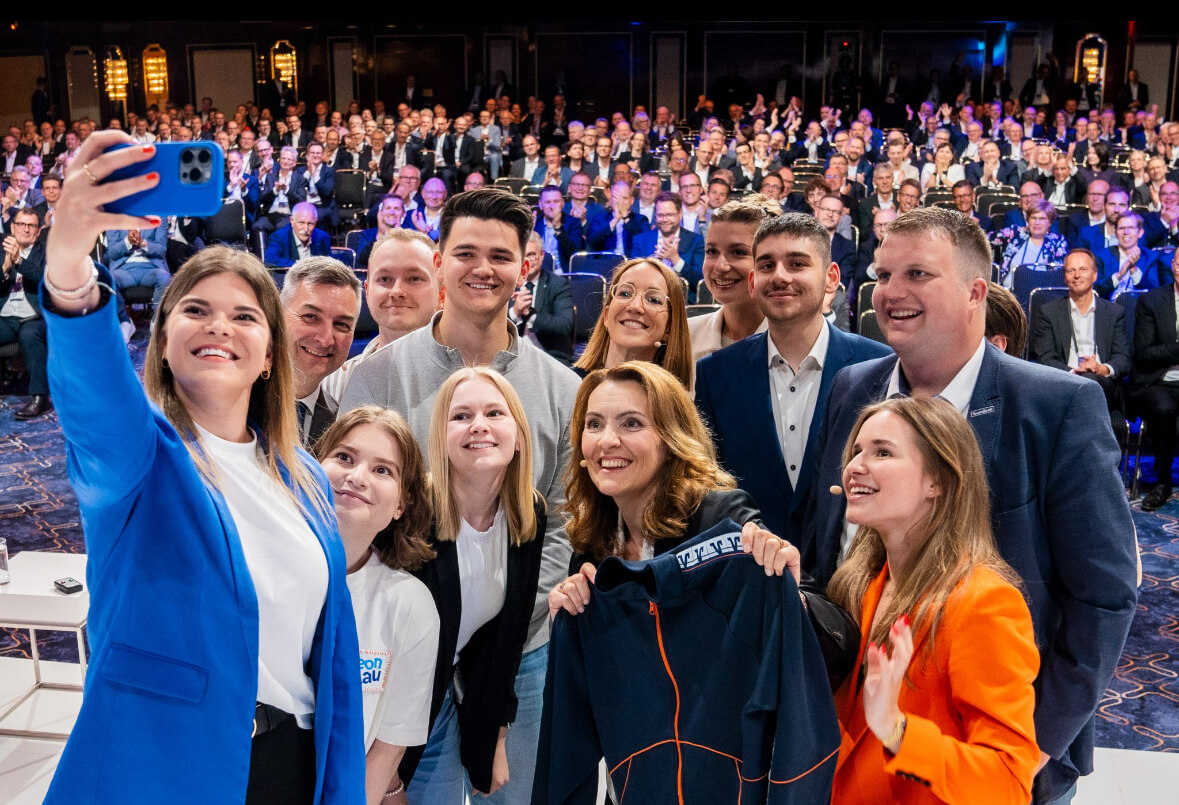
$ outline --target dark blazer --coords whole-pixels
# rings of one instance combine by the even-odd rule
[[[1077,204],[1084,203],[1087,187],[1078,176],[1070,176],[1065,182],[1064,198],[1066,204]],[[1046,200],[1056,191],[1057,184],[1053,175],[1045,176],[1041,175],[1031,179],[1041,186]]]
[[[441,147],[441,151],[448,167],[455,169],[464,179],[478,164],[478,153],[476,147],[479,140],[468,133],[463,136],[460,154],[455,154],[456,134],[447,134],[443,140]]]
[[[569,278],[543,269],[535,281],[536,285],[533,292],[533,309],[535,314],[528,329],[534,333],[541,346],[548,354],[567,365],[572,364],[574,347],[572,330],[573,324],[573,300]]]
[[[698,235],[680,226],[678,252],[685,264],[679,273],[688,283],[690,304],[695,301],[695,289],[702,276],[702,267],[704,255],[704,240]],[[631,257],[648,257],[654,254],[659,234],[658,230],[649,230],[634,236],[631,249],[627,254]]]
[[[5,304],[12,290],[16,275],[20,274],[22,278],[22,285],[26,300],[39,316],[41,315],[40,295],[39,290],[45,269],[45,247],[40,243],[35,243],[31,249],[27,258],[11,269],[5,278],[0,271],[0,308]]]
[[[1120,89],[1118,93],[1116,105],[1119,110],[1125,110],[1131,107],[1131,104],[1136,102],[1131,100],[1130,84],[1127,81]],[[1146,83],[1139,81],[1136,103],[1136,108],[1143,109],[1149,107],[1149,89]]]
[[[623,251],[628,257],[635,253],[634,240],[638,235],[652,231],[648,219],[644,216],[632,211],[628,218],[617,225],[623,227]],[[610,229],[609,223],[613,218],[613,211],[609,210],[607,214],[606,228],[602,236],[604,239],[597,243],[587,244],[591,250],[604,251],[615,251],[618,235],[617,229]]]
[[[316,185],[320,200],[319,208],[324,209],[334,206],[335,169],[325,163],[321,165],[319,179]],[[308,170],[307,166],[301,166],[295,170],[302,177],[305,190],[309,189]]]
[[[581,222],[578,218],[563,215],[561,221],[561,230],[556,237],[562,270],[569,271],[569,259],[576,252],[584,250],[586,241],[585,236],[582,230]],[[546,224],[546,220],[543,215],[538,214],[535,219],[534,226],[534,231],[540,235],[543,241]]]
[[[603,249],[610,232],[609,224],[612,217],[612,212],[592,199],[586,204],[586,215],[582,225],[582,230],[585,240],[585,249],[592,251],[598,251]],[[567,201],[563,209],[565,218],[571,218],[572,203]],[[633,209],[637,212],[638,199],[636,199]]]
[[[841,281],[845,288],[849,287],[857,268],[856,250],[852,241],[848,238],[835,233],[832,238],[831,249],[831,260],[839,265]]]
[[[281,137],[281,142],[282,146],[294,146],[302,152],[312,140],[312,134],[305,129],[301,129],[297,137],[292,132],[288,132]]]
[[[515,721],[517,705],[514,686],[537,592],[546,521],[544,502],[538,495],[535,505],[537,524],[534,536],[521,546],[509,542],[505,599],[500,613],[474,633],[461,653],[457,668],[463,679],[464,702],[456,703],[460,729],[460,755],[474,788],[487,793],[491,783],[491,772],[499,728]],[[439,542],[433,532],[428,539],[437,556],[412,573],[431,591],[439,614],[440,632],[429,723],[434,722],[457,670],[454,661],[462,612],[462,603],[456,541]],[[425,747],[409,747],[399,767],[400,778],[409,785]]]
[[[1060,227],[1060,233],[1066,237],[1070,249],[1082,246],[1080,239],[1083,231],[1090,227],[1088,210],[1074,213],[1065,218]],[[1102,235],[1100,246],[1104,249],[1104,239]]]
[[[258,209],[259,214],[268,214],[276,196],[275,185],[279,172],[277,168],[275,170],[268,172],[261,182]],[[306,181],[299,169],[292,170],[286,195],[291,209],[296,204],[306,200]]]
[[[260,188],[256,177],[250,173],[244,173],[243,177],[246,181],[246,186],[241,192],[241,197],[246,215],[248,225],[253,223],[257,212],[257,208],[260,196]],[[223,197],[228,198],[228,189]],[[228,176],[226,180],[226,185],[228,185]]]
[[[1012,161],[1000,159],[997,177],[1000,184],[1009,185],[1018,188],[1020,177],[1019,169]],[[977,187],[982,182],[983,166],[980,160],[966,165],[965,172],[966,179],[973,185]]]
[[[737,479],[740,486],[753,497],[769,530],[794,542],[802,532],[802,517],[815,469],[820,430],[835,377],[844,366],[891,354],[887,346],[828,325],[829,343],[804,455],[790,457],[799,463],[798,486],[792,489],[780,446],[772,409],[768,361],[768,332],[758,333],[697,361],[695,386],[696,406],[713,431],[719,460]]]
[[[299,258],[297,245],[291,226],[289,224],[274,232],[268,240],[265,255],[265,262],[267,266],[285,268],[292,266]],[[316,228],[312,230],[310,249],[313,256],[330,256],[331,244],[331,237],[321,229]]]
[[[1170,275],[1170,265],[1159,266],[1159,253],[1144,246],[1140,246],[1140,256],[1138,266],[1142,274],[1140,281],[1134,286],[1134,290],[1147,290],[1160,286],[1160,271]],[[1104,248],[1096,252],[1099,264],[1099,276],[1096,286],[1099,295],[1107,297],[1115,290],[1114,277],[1120,267],[1120,257],[1116,248]]]
[[[1036,319],[1032,324],[1032,357],[1042,364],[1067,371],[1073,336],[1071,313],[1068,296],[1050,302],[1039,308]],[[1131,369],[1130,345],[1124,322],[1124,311],[1121,305],[1096,297],[1095,336],[1098,356],[1101,362],[1110,365],[1114,369],[1113,381],[1123,378]]]
[[[1042,750],[1053,757],[1037,782],[1048,786],[1049,799],[1061,795],[1078,775],[1092,772],[1093,712],[1116,665],[1136,607],[1137,560],[1133,524],[1118,470],[1119,451],[1110,426],[1104,395],[1098,383],[1008,356],[988,343],[966,416],[975,431],[987,470],[994,530],[999,552],[1021,578],[1041,651],[1041,668],[1036,684],[1036,738]],[[851,366],[835,378],[819,447],[819,470],[808,506],[810,528],[802,546],[803,566],[825,584],[835,569],[843,525],[845,498],[829,494],[828,486],[841,483],[841,453],[861,408],[884,397],[897,357],[888,357]]]
[[[1150,183],[1131,188],[1131,204],[1139,206],[1149,206],[1152,202],[1151,192],[1150,191],[1151,186]]]
[[[1130,388],[1132,392],[1141,390],[1159,381],[1171,367],[1179,363],[1179,339],[1176,335],[1175,284],[1169,283],[1151,290],[1137,299],[1135,315],[1133,353],[1133,369],[1130,376]]]

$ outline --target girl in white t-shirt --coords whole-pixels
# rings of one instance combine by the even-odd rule
[[[314,449],[330,481],[346,555],[348,585],[357,622],[366,755],[365,791],[367,803],[405,803],[405,788],[396,771],[407,747],[425,744],[429,729],[429,714],[439,635],[439,618],[429,589],[410,573],[435,556],[425,538],[433,524],[423,458],[407,423],[399,414],[371,405],[352,410],[340,418],[321,438]]]

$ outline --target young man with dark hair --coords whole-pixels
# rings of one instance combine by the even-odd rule
[[[466,366],[489,366],[507,377],[521,397],[533,438],[534,485],[545,497],[548,515],[539,585],[527,641],[516,679],[518,715],[505,740],[511,781],[500,791],[510,802],[529,802],[538,742],[549,633],[547,593],[566,577],[571,553],[561,512],[565,497],[563,474],[570,457],[569,420],[579,383],[577,376],[520,334],[507,315],[516,287],[530,275],[525,250],[534,224],[530,205],[515,195],[491,188],[457,194],[444,205],[439,227],[439,252],[433,257],[445,294],[445,304],[427,326],[404,336],[356,366],[340,401],[342,413],[364,404],[380,404],[405,416],[424,452],[427,446],[430,416],[438,389],[451,373]],[[410,752],[410,759],[402,764],[403,775],[412,773],[420,753]]]

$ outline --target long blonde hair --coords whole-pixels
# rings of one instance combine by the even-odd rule
[[[672,373],[686,388],[691,386],[693,367],[690,337],[687,325],[686,298],[683,280],[668,267],[650,258],[636,258],[621,263],[614,270],[605,298],[601,315],[581,357],[573,366],[589,371],[604,368],[611,340],[606,327],[606,320],[609,314],[613,289],[630,269],[640,265],[652,267],[661,273],[668,288],[668,334],[662,346],[658,348],[652,362]]]
[[[435,516],[435,533],[438,541],[455,541],[461,525],[460,511],[455,495],[446,440],[446,433],[449,409],[456,389],[463,382],[480,379],[491,383],[503,396],[517,427],[517,451],[507,468],[499,493],[500,506],[504,509],[512,544],[519,546],[531,540],[535,535],[537,524],[535,504],[544,499],[532,484],[532,436],[520,398],[508,380],[499,373],[486,367],[467,367],[456,371],[448,377],[439,390],[431,416],[428,443],[431,494]]]
[[[201,440],[192,418],[176,391],[171,370],[164,364],[167,320],[177,305],[200,281],[212,276],[230,274],[244,280],[255,294],[269,330],[272,359],[268,377],[255,380],[251,389],[247,417],[259,430],[268,472],[271,478],[290,491],[297,503],[300,498],[282,480],[280,467],[285,467],[290,476],[291,484],[310,501],[319,517],[333,518],[326,494],[298,454],[299,435],[294,412],[294,381],[283,311],[277,287],[261,262],[250,253],[221,246],[210,246],[198,252],[178,270],[164,292],[153,323],[145,360],[144,381],[149,398],[157,404],[182,437],[199,471],[211,485],[218,486],[216,475],[201,446]]]
[[[882,614],[878,615],[869,639],[884,644],[891,626],[901,614],[910,614],[919,657],[930,651],[945,605],[955,588],[977,566],[987,566],[1017,587],[1019,579],[998,553],[991,529],[988,485],[982,457],[974,432],[963,416],[948,402],[934,398],[893,398],[863,409],[846,444],[843,455],[843,467],[854,458],[853,446],[866,420],[880,413],[891,412],[909,425],[926,474],[940,489],[924,522],[914,524],[908,538],[915,547],[911,568]],[[862,601],[865,591],[884,566],[887,554],[879,532],[868,526],[860,526],[845,561],[836,572],[828,585],[828,597],[859,620],[862,616]]]
[[[683,537],[688,520],[711,490],[737,488],[734,479],[718,465],[712,439],[686,389],[671,373],[655,364],[643,361],[629,361],[612,368],[595,370],[585,378],[576,397],[571,424],[572,454],[566,473],[567,493],[566,507],[571,517],[566,530],[575,551],[596,561],[620,552],[622,548],[617,539],[618,508],[613,499],[598,490],[583,463],[584,455],[581,444],[590,395],[603,383],[634,382],[646,393],[652,423],[666,447],[667,456],[654,481],[655,491],[651,505],[644,511],[642,519],[643,538],[650,541]]]

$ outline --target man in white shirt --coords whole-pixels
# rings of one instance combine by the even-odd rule
[[[361,284],[352,271],[337,260],[329,257],[310,257],[297,261],[288,272],[280,296],[286,317],[288,346],[292,357],[293,385],[300,438],[304,447],[310,447],[335,419],[337,410],[327,396],[321,393],[321,381],[342,366],[347,359],[360,309]]]
[[[1110,412],[1121,412],[1121,382],[1131,369],[1131,348],[1124,324],[1124,309],[1119,305],[1098,297],[1094,289],[1098,275],[1097,257],[1087,250],[1081,249],[1069,252],[1064,261],[1065,282],[1068,287],[1068,296],[1046,303],[1038,309],[1035,321],[1031,323],[1031,355],[1042,364],[1068,371],[1093,380],[1102,387]]]
[[[40,227],[39,218],[32,209],[24,208],[15,212],[11,225],[12,234],[3,239],[0,272],[0,344],[18,343],[29,374],[29,402],[14,413],[16,420],[28,420],[52,411],[47,375],[47,340],[45,322],[41,315],[38,292],[45,268],[44,248],[37,244]]]

